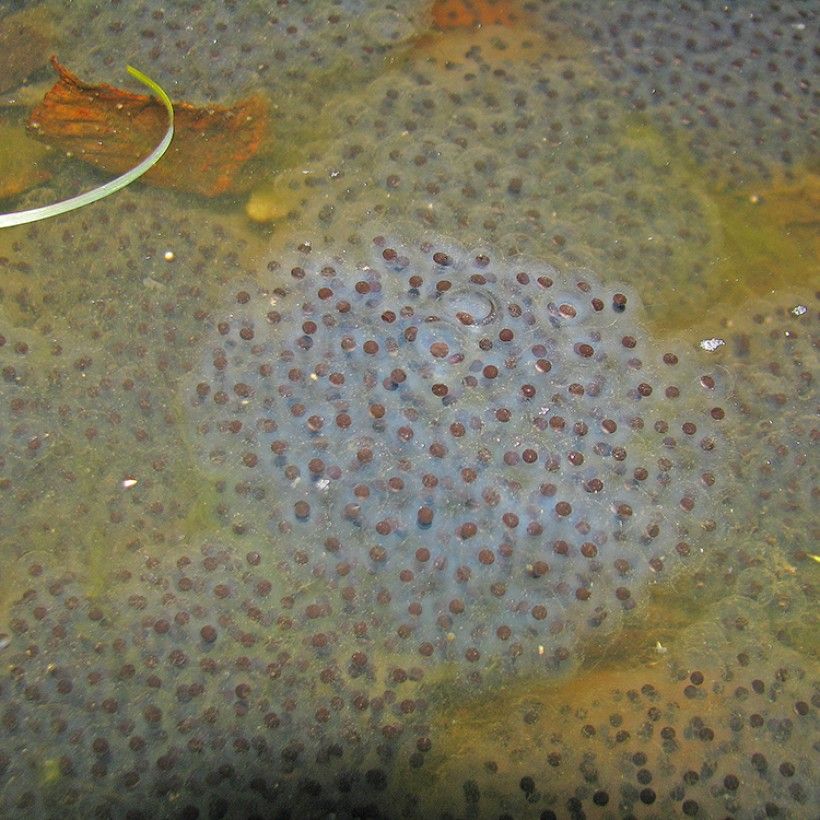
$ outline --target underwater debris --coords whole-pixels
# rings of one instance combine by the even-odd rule
[[[148,151],[158,141],[164,121],[163,108],[150,96],[130,92],[105,84],[94,85],[85,83],[53,58],[52,63],[60,78],[32,114],[29,123],[30,133],[72,155],[112,173],[122,173]],[[212,105],[201,107],[185,103],[175,103],[175,142],[161,168],[154,168],[146,177],[147,181],[160,187],[212,197],[237,190],[239,172],[247,161],[256,154],[265,136],[267,125],[267,103],[262,97],[251,97],[231,107]]]
[[[166,110],[168,118],[168,125],[164,136],[159,144],[140,162],[109,182],[82,194],[42,207],[0,215],[0,228],[31,223],[69,212],[93,203],[125,187],[138,178],[157,163],[167,150],[174,135],[174,111],[170,100],[162,88],[150,78],[132,66],[127,66],[127,72],[137,79],[157,94]]]

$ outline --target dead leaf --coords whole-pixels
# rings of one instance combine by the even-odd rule
[[[123,173],[143,159],[158,144],[167,128],[167,115],[162,104],[151,96],[133,93],[106,84],[94,85],[85,83],[52,57],[52,63],[60,78],[31,115],[28,128],[35,136],[72,155],[114,174]],[[210,197],[246,190],[247,183],[239,173],[246,162],[257,153],[266,135],[268,106],[262,97],[252,97],[229,107],[216,105],[199,107],[183,102],[175,104],[175,136],[167,154],[142,179],[157,186]]]

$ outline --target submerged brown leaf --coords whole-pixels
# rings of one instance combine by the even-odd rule
[[[52,57],[52,63],[60,78],[29,117],[29,129],[37,137],[62,150],[114,174],[124,173],[149,154],[161,139],[167,127],[167,115],[162,104],[151,96],[133,93],[105,84],[86,84]],[[246,187],[239,174],[244,164],[257,153],[264,139],[267,127],[267,102],[261,97],[252,97],[229,107],[215,105],[199,107],[186,103],[175,103],[175,137],[167,153],[142,179],[157,186],[211,197],[242,190]]]

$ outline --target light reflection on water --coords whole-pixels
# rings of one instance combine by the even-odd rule
[[[252,193],[214,204],[137,187],[82,213],[0,235],[3,280],[0,307],[3,589],[0,790],[3,812],[13,816],[123,816],[128,809],[152,816],[265,816],[289,809],[297,816],[575,816],[603,814],[806,816],[817,799],[812,775],[818,699],[813,597],[816,483],[816,298],[811,284],[816,191],[804,83],[809,71],[798,11],[764,9],[742,21],[719,15],[687,34],[690,16],[612,14],[582,24],[573,3],[541,8],[520,25],[426,34],[423,9],[372,16],[348,8],[238,12],[246,22],[261,13],[267,27],[219,26],[238,11],[224,8],[89,12],[87,27],[70,29],[60,59],[102,79],[122,37],[131,36],[156,78],[180,76],[176,98],[225,99],[260,87],[277,102],[274,145]],[[362,253],[352,238],[374,224],[410,245],[427,238],[551,263],[561,270],[589,267],[609,287],[623,281],[642,296],[653,336],[724,372],[733,388],[724,541],[639,596],[636,609],[580,646],[560,673],[537,666],[541,643],[533,637],[481,675],[457,654],[420,655],[397,635],[388,602],[361,609],[366,590],[332,556],[321,562],[297,531],[270,534],[256,513],[272,502],[234,492],[235,475],[218,482],[201,470],[179,385],[195,377],[231,293],[252,284],[273,288],[291,280],[276,263],[304,242],[349,262]],[[90,183],[82,169],[61,168],[54,191]],[[714,336],[727,342],[711,359],[695,350],[698,340]],[[276,76],[259,68],[279,42]],[[170,44],[188,38],[187,63]],[[725,40],[724,64],[709,48]],[[647,75],[654,76],[658,98],[649,98]]]

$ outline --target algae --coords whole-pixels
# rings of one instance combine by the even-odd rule
[[[710,236],[706,254],[710,264],[701,269],[684,241],[677,244],[678,251],[670,262],[667,278],[668,286],[654,291],[651,299],[645,299],[652,329],[659,335],[672,335],[685,330],[689,337],[714,330],[719,319],[736,311],[740,305],[752,299],[787,292],[816,279],[815,261],[820,247],[817,230],[817,206],[820,201],[820,179],[811,163],[790,170],[780,169],[769,179],[761,179],[735,186],[713,178],[682,149],[677,138],[665,135],[643,117],[633,117],[628,120],[624,135],[628,143],[641,152],[654,172],[665,176],[670,186],[695,202],[705,217]],[[697,249],[696,256],[701,256],[704,251]]]

